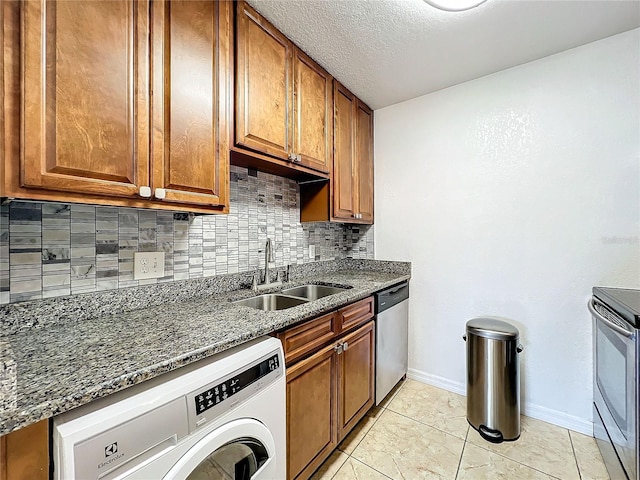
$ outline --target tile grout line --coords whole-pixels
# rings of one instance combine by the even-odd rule
[[[428,424],[423,421],[414,418],[402,413],[396,411],[391,409],[388,409],[392,412],[403,417],[416,422],[420,424],[428,427],[455,438],[465,441],[468,431],[465,435],[465,440],[459,436],[446,431],[432,425]]]
[[[575,448],[571,434],[570,430],[567,429],[567,431],[569,438],[574,458],[574,459],[578,473],[579,479],[582,479],[582,475],[577,459]]]
[[[467,443],[467,440],[469,432],[470,427],[468,427],[467,430],[464,441],[463,446],[457,468],[455,477],[453,478],[457,480],[459,473],[462,460]]]
[[[353,458],[354,460],[359,462],[374,470],[388,478],[384,473],[380,472],[371,466],[363,462],[352,456],[352,454],[364,439],[374,426],[387,409],[387,405],[391,402],[402,389],[406,383],[406,378],[403,382],[386,404],[385,406],[379,407],[382,411],[371,426],[356,445],[353,449],[351,453],[344,452],[337,447],[336,450],[347,455],[347,458],[336,472],[332,476],[330,480],[334,478],[343,467],[349,459],[349,458]]]
[[[366,464],[365,462],[361,461],[354,457],[349,457],[353,459],[353,460],[364,465],[382,475],[386,478],[393,480],[392,478],[380,471],[370,465]],[[346,460],[345,463],[346,465]]]
[[[374,426],[382,415],[384,414],[384,410],[386,410],[386,407],[378,407],[382,410],[380,413],[377,418],[375,418],[373,423],[354,447],[351,453],[348,453],[342,450],[340,450],[339,445],[335,449],[346,454],[351,458],[352,454],[357,448]],[[365,415],[360,421],[364,420],[366,416],[366,413]],[[347,438],[345,437],[346,438],[342,440],[344,441]]]
[[[488,449],[481,445],[479,445],[471,441],[467,442],[471,444],[476,447],[480,448],[489,453],[495,454],[504,458],[510,461],[518,464],[523,466],[527,468],[538,472],[547,476],[558,480],[562,480],[557,477],[553,474],[551,474],[537,468],[521,462],[509,457],[505,454]]]

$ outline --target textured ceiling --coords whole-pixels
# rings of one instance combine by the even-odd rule
[[[640,0],[489,0],[477,8],[463,12],[446,12],[435,9],[422,0],[249,0],[250,4],[348,88],[375,109],[409,99],[635,28],[640,27]]]

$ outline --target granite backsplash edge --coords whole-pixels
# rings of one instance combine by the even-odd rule
[[[241,272],[194,279],[112,290],[0,305],[0,337],[70,321],[81,321],[86,319],[118,314],[160,305],[189,301],[211,295],[249,288],[252,282],[253,272]],[[363,270],[411,275],[411,262],[404,262],[345,258],[347,259],[330,260],[290,266],[290,280],[299,280],[309,276],[347,270]],[[271,271],[274,280],[280,268]]]

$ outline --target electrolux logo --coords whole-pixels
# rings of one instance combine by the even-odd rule
[[[117,453],[118,449],[118,445],[117,442],[115,442],[105,447],[105,458]]]
[[[117,442],[107,445],[104,449],[104,455],[107,460],[97,465],[98,470],[99,470],[115,462],[126,455],[123,453],[118,453],[118,446]]]

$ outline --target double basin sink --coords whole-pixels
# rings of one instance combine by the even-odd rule
[[[233,302],[235,304],[266,311],[282,310],[296,306],[347,290],[347,288],[313,284],[309,284],[282,290],[278,293],[272,294],[265,294]]]

